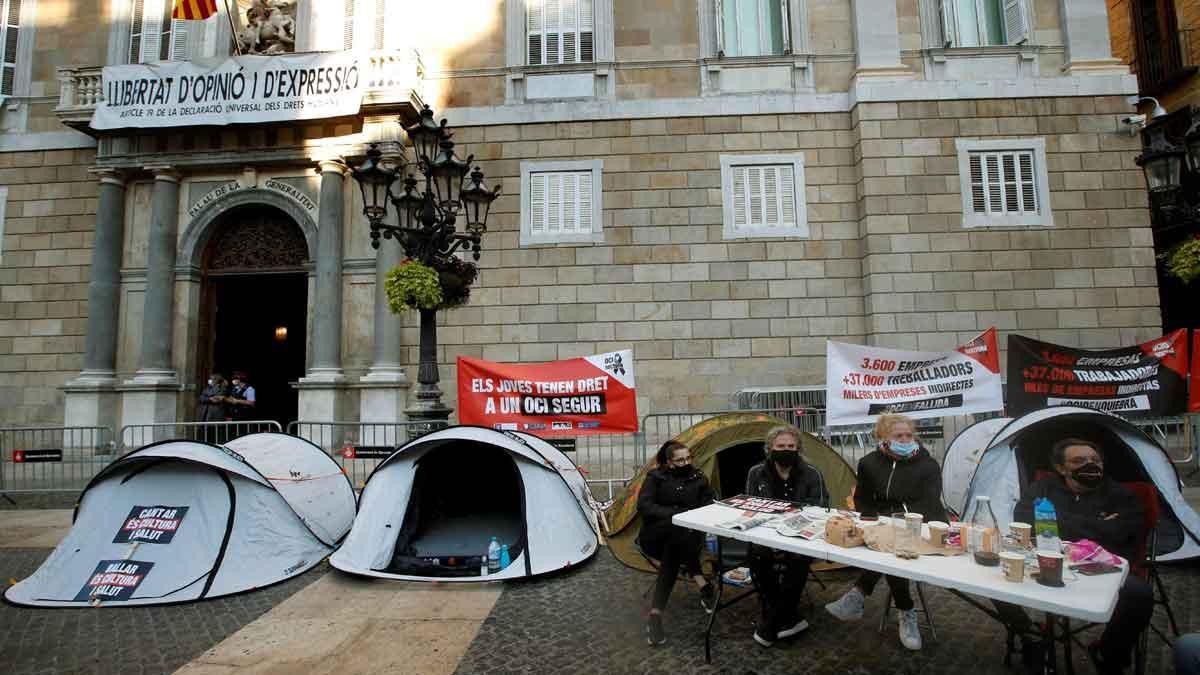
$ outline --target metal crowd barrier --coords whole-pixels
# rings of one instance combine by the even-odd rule
[[[157,423],[150,424],[128,425],[122,427],[119,438],[121,446],[127,452],[158,441],[169,440],[192,440],[218,444],[222,444],[248,434],[267,432],[282,432],[284,428],[275,420],[243,420],[239,421]]]
[[[295,421],[288,424],[287,433],[307,440],[315,444],[336,460],[350,479],[356,490],[361,490],[367,479],[378,464],[398,448],[413,439],[449,425],[441,422],[415,421],[388,423],[319,421]]]
[[[1139,428],[1163,447],[1176,465],[1196,464],[1200,469],[1200,463],[1197,462],[1196,444],[1200,438],[1200,415],[1188,414],[1179,416],[1161,417],[1130,417],[1126,420]]]
[[[112,433],[108,427],[18,427],[0,428],[0,495],[23,493],[81,490],[100,470],[118,456]]]

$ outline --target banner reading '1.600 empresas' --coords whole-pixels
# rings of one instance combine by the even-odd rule
[[[539,436],[554,437],[637,431],[637,418],[632,349],[592,356],[537,364],[505,364],[464,357],[457,358],[459,422],[464,424],[485,426],[501,430],[529,432]]]
[[[910,351],[827,341],[827,423],[831,425],[871,423],[884,413],[898,413],[914,418],[923,418],[1002,410],[1003,402],[995,328],[989,329],[953,351],[943,352]]]
[[[107,66],[102,71],[103,100],[97,105],[91,123],[93,129],[144,128],[211,125],[339,117],[358,113],[367,80],[354,53],[331,52],[280,56],[243,55],[230,57],[222,61],[183,61]]]
[[[1117,349],[1093,350],[1074,348],[1040,341],[1018,335],[1010,335],[1008,346],[1008,414],[1015,416],[1049,406],[1071,405],[1096,409],[1119,414],[1144,413],[1155,415],[1172,415],[1185,412],[1187,401],[1187,372],[1188,356],[1186,330],[1180,329],[1156,340]]]

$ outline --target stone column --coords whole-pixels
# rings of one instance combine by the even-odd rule
[[[409,385],[402,362],[401,318],[390,311],[385,290],[386,275],[403,260],[403,251],[398,242],[390,239],[382,239],[376,257],[375,300],[373,334],[374,338],[374,356],[372,365],[367,375],[360,379],[359,385],[362,389],[360,401],[360,420],[367,422],[397,422],[405,419],[404,410],[407,404],[407,390]],[[391,443],[389,438],[379,444]]]
[[[299,414],[300,420],[319,421],[339,421],[345,419],[345,378],[342,370],[341,347],[343,288],[343,231],[346,165],[337,158],[318,161],[318,170],[321,180],[318,220],[318,232],[312,345],[313,349],[312,365],[305,377],[297,383],[300,391]]]
[[[123,251],[126,186],[125,175],[111,169],[95,169],[91,172],[99,178],[98,201],[95,234],[89,285],[84,363],[81,374],[65,385],[65,426],[115,426],[117,419],[117,403],[115,371],[120,300],[120,272]]]
[[[122,387],[123,394],[122,425],[175,422],[179,386],[172,358],[172,347],[174,320],[175,272],[177,245],[180,175],[172,166],[145,167],[154,174],[150,227],[148,235],[148,263],[144,296],[141,347],[136,375]]]
[[[868,78],[885,79],[907,79],[912,77],[912,71],[901,62],[897,12],[896,3],[873,0],[854,0],[852,8],[855,40],[856,71],[854,77],[857,85],[859,80]]]
[[[1060,0],[1060,12],[1067,62],[1063,69],[1067,73],[1077,75],[1129,75],[1128,67],[1112,56],[1111,51],[1107,5],[1105,0]],[[1031,30],[1035,18],[1030,16]]]

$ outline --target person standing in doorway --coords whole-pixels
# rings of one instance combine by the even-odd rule
[[[248,374],[244,371],[235,371],[233,375],[231,396],[225,400],[229,405],[229,418],[236,421],[253,419],[256,407],[256,392],[254,387],[250,386]]]
[[[200,396],[200,410],[199,421],[204,422],[216,422],[225,421],[227,414],[226,398],[228,393],[228,383],[221,373],[214,373],[207,379],[207,384]]]

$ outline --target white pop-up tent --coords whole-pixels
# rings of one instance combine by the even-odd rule
[[[1120,482],[1139,481],[1153,482],[1159,494],[1161,511],[1158,529],[1157,556],[1160,561],[1177,560],[1200,556],[1200,517],[1183,499],[1181,484],[1170,458],[1160,445],[1127,420],[1105,412],[1078,407],[1062,406],[1038,410],[1008,421],[994,433],[987,443],[965,493],[963,516],[968,521],[973,515],[975,495],[989,495],[1001,529],[1006,530],[1023,489],[1035,480],[1037,471],[1052,471],[1050,451],[1054,443],[1063,438],[1072,437],[1093,441],[1103,449],[1106,475]]]
[[[351,483],[331,457],[309,442],[279,434],[257,434],[238,439],[226,447],[191,441],[165,441],[140,448],[114,461],[93,479],[80,496],[72,528],[34,574],[9,588],[4,597],[14,604],[49,607],[146,605],[190,601],[260,588],[300,574],[323,561],[349,529],[356,509]]]
[[[329,561],[334,567],[355,574],[402,580],[487,581],[533,576],[579,564],[594,555],[600,544],[597,516],[586,481],[572,461],[547,442],[528,434],[457,425],[410,441],[378,465],[365,484],[352,530]],[[491,537],[508,546],[512,564],[495,574],[480,575]]]
[[[966,502],[968,488],[984,452],[997,432],[1013,419],[1006,417],[997,417],[983,420],[975,423],[962,430],[952,441],[946,451],[942,464],[942,497],[944,505],[956,516],[963,513]]]

